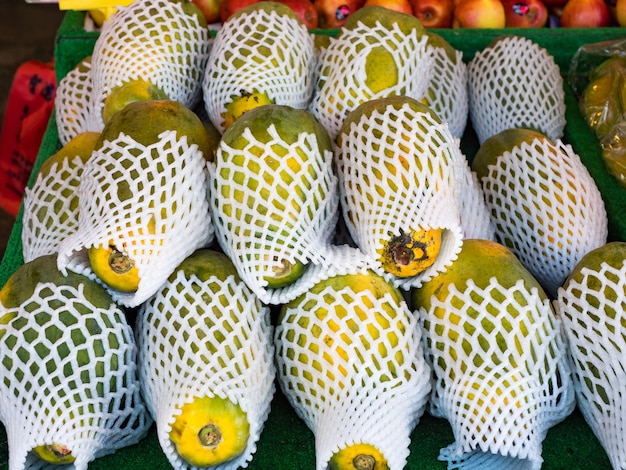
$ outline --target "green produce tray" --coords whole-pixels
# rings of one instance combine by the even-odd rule
[[[294,470],[315,468],[314,436],[290,407],[277,386],[270,415],[266,423],[254,457],[248,468],[252,470]],[[464,60],[468,61],[495,38],[503,34],[516,34],[526,36],[548,50],[554,57],[565,77],[572,57],[581,45],[611,39],[626,38],[626,28],[567,29],[544,29],[468,30],[436,29],[450,44],[464,53]],[[587,126],[578,109],[577,99],[566,85],[567,123],[563,140],[573,145],[595,180],[603,196],[609,216],[609,239],[626,241],[626,193],[606,171],[603,165],[598,141]],[[544,470],[593,470],[612,469],[605,452],[577,409],[569,417],[549,430],[543,444]],[[452,430],[447,422],[425,413],[411,436],[410,454],[406,468],[410,470],[446,469],[446,465],[437,459],[440,449],[454,441]],[[79,61],[91,54],[99,32],[84,30],[84,13],[70,11],[66,14],[57,34],[55,46],[55,66],[58,79],[64,77]],[[158,443],[154,425],[146,437],[139,443],[92,462],[89,468],[94,470],[125,469],[153,470],[171,468]],[[23,263],[21,237],[22,213],[20,209],[10,237],[7,250],[0,266],[0,286],[4,284],[11,274]],[[33,184],[35,175],[43,162],[61,148],[53,114],[48,126],[28,186]],[[475,133],[469,126],[462,140],[463,149],[471,161],[478,147]],[[0,470],[8,470],[8,449],[5,429],[0,424]],[[315,31],[335,35],[337,30]]]

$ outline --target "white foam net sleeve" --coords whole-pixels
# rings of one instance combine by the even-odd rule
[[[169,435],[175,414],[195,397],[216,396],[236,402],[247,415],[250,427],[250,435],[245,450],[237,458],[211,468],[228,470],[246,467],[253,457],[262,429],[270,411],[270,405],[275,389],[274,381],[276,373],[274,362],[273,330],[269,320],[269,311],[242,281],[230,276],[224,280],[212,276],[203,282],[194,275],[187,278],[181,269],[172,280],[165,283],[155,296],[141,306],[137,319],[137,330],[140,378],[147,406],[155,420],[159,442],[172,467],[176,469],[197,468],[187,464],[177,453]]]
[[[92,270],[88,258],[88,247],[113,244],[133,259],[140,278],[138,289],[134,292],[123,292],[107,288],[115,301],[129,307],[137,306],[152,296],[179,264],[197,249],[208,245],[214,239],[214,227],[208,203],[208,177],[205,159],[196,144],[188,145],[186,137],[178,138],[175,131],[168,130],[160,134],[158,142],[145,146],[122,133],[113,141],[106,141],[101,148],[95,150],[84,168],[78,190],[79,208],[78,229],[66,238],[59,245],[58,266],[63,273],[68,269],[98,280]]]
[[[563,80],[558,66],[549,52],[529,39],[519,36],[508,36],[501,39],[496,43],[478,52],[468,64],[469,104],[469,116],[480,143],[503,130],[516,127],[528,127],[536,129],[544,133],[553,140],[561,138],[566,123],[565,112],[565,96]]]
[[[133,79],[143,79],[158,87],[172,100],[180,102],[191,109],[195,107],[202,95],[202,79],[211,46],[208,28],[202,26],[196,16],[185,13],[182,2],[174,2],[167,0],[137,0],[126,6],[120,6],[114,16],[104,23],[93,50],[91,75],[93,91],[91,99],[93,118],[99,126],[95,131],[101,131],[103,126],[102,109],[106,98],[114,87]]]
[[[444,48],[427,45],[427,50],[432,58],[432,70],[427,92],[423,98],[428,106],[437,114],[440,119],[448,123],[451,134],[459,139],[463,136],[469,116],[469,97],[467,64],[462,60],[463,52],[456,50],[455,55],[455,61],[451,60]]]
[[[604,244],[608,235],[608,220],[603,200],[595,182],[571,146],[558,140],[553,143],[545,139],[536,139],[531,143],[523,143],[498,158],[495,165],[490,165],[488,174],[481,181],[487,204],[491,212],[497,235],[501,242],[512,250],[524,265],[552,296],[586,253]]]
[[[402,32],[396,23],[390,31],[378,22],[372,27],[359,22],[355,29],[345,29],[337,38],[331,38],[329,46],[321,51],[317,68],[317,77],[309,109],[324,126],[332,139],[336,138],[347,115],[361,104],[370,100],[389,96],[404,95],[420,100],[427,91],[431,76],[433,59],[426,49],[427,37],[415,30],[407,34]],[[382,46],[394,59],[398,75],[396,84],[375,93],[367,85],[366,60],[371,51]]]
[[[333,154],[330,150],[320,154],[316,136],[305,132],[300,133],[297,141],[289,144],[282,139],[273,124],[267,130],[272,137],[267,143],[260,142],[247,127],[241,135],[248,143],[243,150],[235,149],[221,141],[214,164],[209,164],[211,179],[210,198],[217,239],[222,249],[231,259],[243,280],[264,303],[283,303],[294,298],[323,275],[330,266],[351,257],[354,250],[341,255],[342,249],[330,247],[338,215],[339,198],[337,188],[337,178],[332,167]],[[273,267],[280,267],[281,260],[300,261],[308,266],[304,276],[285,288],[270,288],[264,277],[271,275]],[[263,158],[258,157],[259,148],[263,149]],[[274,162],[280,162],[275,168]]]
[[[31,450],[40,445],[61,443],[69,447],[77,460],[62,467],[74,470],[86,470],[90,461],[137,442],[145,436],[152,422],[141,397],[136,367],[137,350],[132,330],[126,322],[123,312],[113,301],[108,309],[94,306],[84,295],[84,287],[58,286],[53,283],[40,283],[35,289],[33,295],[16,309],[8,309],[0,305],[0,315],[17,315],[2,328],[0,339],[0,418],[7,431],[10,470],[57,468],[38,458]]]
[[[449,468],[468,469],[523,468],[541,469],[542,442],[549,428],[562,420],[573,411],[575,399],[565,344],[559,321],[547,299],[542,301],[536,289],[528,290],[520,279],[512,288],[503,288],[494,276],[484,290],[470,280],[462,293],[453,284],[446,299],[432,297],[430,310],[420,306],[418,312],[424,333],[426,357],[433,370],[433,389],[428,408],[433,415],[447,419],[451,425],[455,442],[440,451],[440,459],[449,462]]]
[[[31,188],[26,188],[23,201],[22,228],[21,237],[24,262],[28,262],[40,256],[49,254],[58,253],[60,243],[68,236],[76,231],[78,226],[78,201],[77,190],[84,165],[80,157],[74,156],[52,165],[48,174],[44,175],[39,173]]]
[[[315,435],[316,470],[325,470],[333,453],[352,443],[367,443],[376,447],[387,459],[390,470],[404,469],[409,452],[410,433],[418,423],[425,409],[430,387],[430,370],[425,361],[417,319],[409,310],[405,302],[398,303],[387,294],[379,298],[369,290],[355,292],[349,285],[339,289],[327,288],[317,294],[308,291],[301,305],[312,303],[325,314],[321,315],[298,308],[286,308],[284,320],[276,326],[275,337],[277,370],[280,386],[291,405]]]
[[[572,365],[578,406],[586,421],[604,448],[614,469],[626,469],[626,398],[623,392],[626,388],[626,367],[623,359],[626,351],[626,329],[625,325],[626,307],[626,263],[622,262],[621,266],[603,263],[599,271],[583,268],[581,282],[570,280],[566,287],[559,289],[556,306],[562,318],[563,328],[567,337]]]
[[[274,103],[291,106],[300,109],[306,109],[313,93],[313,72],[316,60],[313,38],[304,25],[295,18],[272,11],[260,9],[229,18],[217,33],[204,74],[203,83],[203,93],[206,110],[211,122],[220,132],[224,132],[223,114],[234,96],[241,96],[242,92],[265,92]]]
[[[458,200],[462,154],[455,139],[450,133],[446,123],[437,123],[429,113],[417,112],[406,103],[399,110],[389,105],[381,111],[375,111],[352,124],[348,132],[341,135],[341,142],[334,147],[342,212],[348,230],[357,246],[362,250],[376,272],[397,286],[405,289],[416,287],[445,269],[456,257],[461,248],[463,237]],[[434,264],[418,275],[407,278],[399,278],[384,271],[378,253],[383,247],[383,242],[401,231],[407,232],[420,229],[444,228],[440,251]]]
[[[482,239],[496,241],[496,232],[489,208],[486,203],[485,196],[481,185],[476,174],[471,168],[466,160],[460,161],[461,183],[458,187],[460,191],[457,197],[459,202],[460,220],[464,239]]]
[[[81,61],[78,65],[68,72],[59,82],[55,97],[55,120],[60,142],[65,145],[80,133],[97,129],[97,123],[93,122],[92,107],[91,55]]]

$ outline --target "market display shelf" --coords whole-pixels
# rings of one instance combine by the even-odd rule
[[[294,470],[315,468],[315,444],[313,434],[297,416],[280,391],[277,384],[270,415],[266,423],[254,457],[248,468],[252,470]],[[554,57],[565,78],[573,56],[581,45],[612,39],[626,38],[626,28],[556,29],[540,29],[468,30],[435,30],[454,47],[464,52],[464,61],[470,61],[476,52],[484,48],[494,39],[504,34],[515,34],[527,37],[548,50]],[[566,84],[567,123],[563,140],[574,147],[598,185],[604,199],[609,217],[609,239],[626,241],[626,191],[605,171],[598,142],[579,112],[577,100],[570,88]],[[599,470],[611,468],[607,455],[577,409],[569,417],[549,430],[543,444],[544,470]],[[440,449],[454,442],[452,430],[447,421],[425,413],[411,435],[410,454],[406,468],[412,470],[446,469],[446,464],[437,459]],[[68,11],[56,36],[55,53],[55,67],[58,79],[62,78],[77,64],[92,51],[99,33],[85,30],[84,13]],[[154,425],[146,437],[137,444],[120,450],[114,454],[97,459],[90,464],[89,469],[165,469],[172,468],[160,449]],[[22,209],[20,210],[10,237],[7,250],[0,266],[0,286],[4,285],[9,276],[23,263],[21,236]],[[61,148],[53,114],[42,143],[29,185],[33,184],[36,173],[45,160]],[[469,124],[461,144],[470,161],[478,147],[476,136]],[[8,470],[8,449],[5,429],[0,424],[0,470]],[[336,34],[337,30],[315,30],[323,34]]]

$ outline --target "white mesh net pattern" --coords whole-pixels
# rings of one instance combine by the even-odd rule
[[[487,204],[490,208],[497,235],[503,244],[511,249],[551,295],[555,296],[557,289],[586,253],[606,243],[608,231],[608,222],[603,200],[594,180],[570,145],[563,144],[559,139],[554,143],[544,139],[535,139],[531,144],[523,143],[500,156],[494,165],[489,166],[489,174],[481,180]]]
[[[573,409],[575,400],[564,340],[561,335],[560,323],[547,300],[541,301],[535,288],[528,292],[521,280],[511,288],[504,288],[493,278],[484,290],[470,280],[464,292],[451,285],[448,297],[442,300],[432,297],[430,310],[420,307],[418,312],[424,333],[426,356],[433,369],[434,385],[430,403],[430,413],[449,420],[456,442],[441,450],[440,459],[450,462],[450,468],[477,469],[516,468],[540,469],[542,461],[541,452],[543,440],[549,428],[569,415]]]
[[[136,0],[126,7],[119,7],[115,15],[105,22],[93,50],[91,76],[93,89],[91,103],[94,122],[98,123],[98,128],[92,130],[99,131],[103,128],[102,111],[104,101],[112,89],[129,80],[141,78],[160,88],[171,100],[178,101],[192,109],[199,101],[202,93],[202,78],[211,46],[208,28],[202,26],[196,16],[184,12],[183,3],[166,0]]]
[[[626,368],[623,360],[626,349],[626,262],[622,262],[620,266],[603,263],[599,271],[583,268],[581,282],[570,280],[566,287],[559,289],[557,308],[562,317],[563,327],[568,340],[578,405],[585,419],[606,451],[614,469],[626,469],[626,398],[624,394],[626,387]]]
[[[468,65],[469,103],[469,116],[480,143],[503,130],[516,127],[530,127],[540,130],[553,140],[562,138],[565,125],[565,107],[563,81],[559,68],[552,55],[532,41],[521,36],[505,36],[496,43],[478,52]]]
[[[265,277],[284,260],[291,262],[300,261],[308,265],[318,265],[325,269],[337,260],[340,251],[331,249],[330,241],[334,233],[338,212],[337,179],[332,168],[332,152],[328,151],[320,154],[316,136],[305,132],[300,133],[298,140],[290,144],[284,141],[273,124],[266,130],[273,137],[266,143],[259,141],[247,127],[241,136],[248,142],[243,150],[234,149],[223,141],[218,148],[215,164],[211,166],[211,187],[210,196],[218,242],[224,251],[232,260],[242,278],[264,303],[282,303],[295,297],[314,281],[318,271],[309,266],[304,276],[291,285],[283,288],[269,288]],[[257,155],[262,148],[262,158]],[[277,168],[272,165],[279,161]]]
[[[315,54],[313,38],[305,26],[295,18],[262,8],[229,18],[223,25],[216,36],[204,74],[203,85],[203,94],[206,111],[212,123],[221,132],[225,131],[222,114],[234,96],[241,96],[242,92],[265,92],[274,103],[305,109],[309,104],[313,91],[313,69],[315,65]]]
[[[424,100],[438,116],[442,120],[448,123],[452,135],[458,138],[462,137],[465,130],[469,114],[468,74],[467,65],[462,59],[463,52],[456,50],[456,61],[451,60],[444,48],[427,45],[427,50],[432,58],[432,70],[427,92],[424,96]]]
[[[315,435],[316,470],[326,469],[330,458],[334,452],[347,445],[360,442],[372,444],[379,449],[388,461],[390,470],[404,469],[409,452],[409,437],[424,411],[430,387],[429,377],[430,371],[424,359],[418,322],[404,302],[398,303],[388,295],[378,298],[369,290],[358,292],[347,286],[340,289],[327,288],[318,294],[307,292],[301,305],[312,302],[321,315],[296,308],[287,308],[282,322],[277,325],[275,333],[276,354],[279,383],[291,405]]]
[[[373,27],[360,23],[353,29],[344,29],[338,38],[330,38],[330,45],[321,51],[317,68],[317,80],[309,109],[324,126],[333,140],[338,134],[345,118],[350,112],[366,101],[387,96],[404,95],[419,99],[426,93],[432,71],[432,58],[426,51],[427,37],[415,30],[408,34],[403,33],[396,23],[390,31],[378,22]],[[397,69],[397,83],[380,91],[373,92],[367,84],[367,56],[378,47],[383,47],[385,51],[392,55]],[[388,75],[395,71],[387,70]]]
[[[480,239],[496,241],[496,233],[489,208],[486,203],[485,196],[481,185],[475,172],[472,171],[466,159],[461,164],[461,183],[458,187],[459,191],[457,198],[459,202],[460,218],[464,239]]]
[[[130,293],[110,289],[110,293],[117,302],[130,307],[138,305],[154,294],[180,262],[198,248],[208,245],[214,238],[214,228],[208,203],[208,178],[205,159],[196,144],[188,145],[185,137],[179,139],[175,131],[165,131],[159,135],[159,141],[146,147],[121,133],[115,140],[105,142],[100,149],[95,150],[84,169],[78,191],[79,205],[78,231],[63,240],[59,247],[59,270],[68,269],[95,278],[87,256],[87,249],[92,246],[113,244],[122,249],[134,260],[140,279],[138,290]]]
[[[406,103],[399,110],[390,105],[366,115],[351,125],[347,133],[343,133],[335,150],[341,202],[345,221],[352,238],[369,260],[375,270],[396,285],[404,288],[415,287],[445,269],[461,249],[463,236],[460,221],[460,212],[457,198],[461,176],[463,156],[454,137],[450,133],[446,123],[437,123],[429,113],[417,112]],[[440,252],[434,264],[418,275],[403,279],[384,272],[378,252],[391,234],[399,235],[401,229],[406,233],[421,228],[444,228]]]
[[[86,131],[95,130],[98,126],[93,122],[91,97],[92,91],[91,68],[91,55],[81,61],[78,65],[68,72],[59,82],[55,97],[55,120],[60,142],[65,145],[77,135]]]
[[[15,470],[59,467],[45,463],[29,451],[36,446],[55,443],[65,444],[77,459],[63,468],[85,470],[91,460],[137,442],[144,437],[151,422],[140,394],[140,387],[136,372],[136,347],[131,328],[126,322],[123,311],[112,302],[108,309],[96,307],[84,296],[83,287],[59,286],[52,283],[39,283],[31,297],[16,309],[6,309],[0,305],[0,316],[15,313],[16,317],[0,329],[0,419],[6,427],[9,449],[9,470]]]
[[[169,436],[174,414],[195,396],[216,396],[229,399],[236,403],[246,412],[250,427],[250,437],[243,453],[232,460],[211,468],[227,470],[245,467],[253,457],[259,437],[270,411],[270,405],[275,388],[274,346],[272,340],[273,331],[269,321],[269,311],[247,287],[244,283],[231,276],[224,280],[214,277],[202,282],[195,276],[187,278],[181,269],[172,281],[165,283],[152,299],[141,306],[137,320],[137,330],[140,364],[140,376],[147,406],[155,420],[160,444],[171,465],[176,469],[194,468],[179,457]]]
[[[76,191],[80,183],[80,178],[84,165],[80,157],[75,156],[71,159],[67,158],[52,165],[48,174],[44,175],[40,172],[31,188],[25,188],[23,204],[21,240],[24,262],[28,262],[40,256],[58,252],[60,243],[68,236],[76,232],[78,225],[78,197]]]

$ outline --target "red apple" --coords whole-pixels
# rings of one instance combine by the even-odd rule
[[[626,25],[626,0],[617,0],[615,8],[615,12],[616,20],[619,26],[625,27]]]
[[[223,0],[189,0],[193,3],[200,9],[208,24],[218,23],[221,19],[220,14],[220,7]]]
[[[319,23],[318,18],[318,12],[311,0],[275,0],[290,7],[309,30],[318,28]]]
[[[567,2],[569,0],[542,0],[543,3],[549,8],[552,6],[564,6]]]
[[[506,23],[506,27],[527,28],[540,28],[546,25],[548,18],[548,10],[545,4],[540,0],[501,0],[505,10]]]
[[[403,13],[411,15],[413,14],[411,4],[409,0],[365,0],[364,6],[378,6]]]
[[[492,28],[501,29],[505,27],[506,23],[506,19],[503,5],[500,0],[461,0],[457,5],[454,11],[453,18],[453,28]]]
[[[226,22],[229,17],[233,14],[240,9],[252,4],[256,3],[263,0],[221,0],[220,11],[220,18],[222,22]]]
[[[452,21],[455,4],[455,0],[411,0],[412,11],[414,16],[418,18],[426,28],[450,28],[452,25]]]
[[[358,9],[363,6],[364,0],[314,0],[313,3],[318,12],[319,27],[325,29],[332,29],[341,28],[345,23],[348,17]]]
[[[563,9],[560,19],[560,23],[561,27],[572,27],[576,28],[597,27],[608,27],[611,23],[611,15],[609,7],[604,0],[568,0]]]

